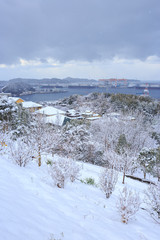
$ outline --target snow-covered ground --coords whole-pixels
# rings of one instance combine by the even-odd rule
[[[76,240],[158,240],[160,235],[160,226],[153,221],[146,211],[140,209],[134,219],[130,220],[128,224],[121,223],[121,218],[116,208],[116,204],[119,192],[123,187],[122,183],[122,176],[120,175],[116,188],[112,196],[106,200],[104,193],[97,187],[87,185],[79,181],[72,183],[67,183],[64,189],[59,189],[54,186],[51,178],[48,173],[48,167],[45,163],[39,168],[36,163],[31,163],[24,168],[21,168],[11,162],[4,156],[0,156],[0,240]],[[87,164],[82,164],[80,180],[89,177],[93,177],[98,183],[98,177],[103,168]],[[127,185],[132,188],[140,192],[143,197],[143,191],[148,187],[145,183],[142,183],[126,178]]]

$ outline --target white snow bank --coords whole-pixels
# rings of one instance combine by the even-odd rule
[[[25,168],[21,168],[11,162],[3,156],[0,156],[0,239],[5,240],[49,240],[51,235],[54,234],[55,239],[76,240],[138,240],[142,239],[155,240],[159,240],[160,226],[154,223],[144,210],[140,210],[134,219],[126,225],[122,223],[115,207],[119,190],[123,187],[121,183],[122,180],[120,175],[119,182],[115,191],[110,199],[105,199],[104,195],[98,188],[84,184],[79,181],[67,184],[65,189],[59,189],[53,186],[52,180],[48,174],[48,167],[44,164],[39,169],[36,163],[32,163]],[[86,177],[91,177],[98,181],[98,176],[103,169],[89,164],[82,164],[82,180]],[[129,186],[141,192],[147,187],[144,183],[136,182],[130,179],[126,179]]]

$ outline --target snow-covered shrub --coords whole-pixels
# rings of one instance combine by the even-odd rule
[[[117,207],[119,212],[121,216],[121,220],[122,222],[127,224],[129,220],[132,216],[136,214],[136,213],[139,209],[140,203],[140,199],[138,194],[137,193],[130,190],[125,186],[121,192],[120,193],[119,198],[117,203]]]
[[[52,165],[53,164],[52,160],[47,160],[46,163],[48,165]]]
[[[154,219],[160,223],[160,183],[158,182],[157,181],[157,185],[150,185],[147,192],[146,190],[145,192],[146,198],[145,200],[145,204],[146,202],[148,206],[148,210],[150,214]]]
[[[9,134],[4,132],[3,132],[0,128],[0,154],[2,154],[6,152],[7,150],[7,146],[9,139],[10,141]],[[1,121],[0,123],[1,125]]]
[[[100,177],[100,186],[103,192],[105,193],[107,199],[108,198],[109,198],[112,193],[113,192],[118,179],[118,172],[116,170],[112,169],[105,169],[102,173]]]
[[[10,126],[16,125],[15,124],[17,120],[17,112],[18,108],[14,102],[12,100],[5,97],[2,97],[0,100],[0,119],[2,122],[6,122],[7,123],[7,127]]]
[[[9,147],[9,153],[12,160],[21,167],[25,167],[27,164],[32,158],[32,150],[31,146],[30,146],[23,141],[19,139],[17,141],[13,142],[10,143],[8,147]]]
[[[72,160],[71,162],[70,160],[70,167],[69,165],[70,171],[70,181],[73,182],[74,182],[79,175],[80,169],[79,165],[75,163],[76,162]]]
[[[57,238],[54,234],[50,234],[50,236],[48,240],[62,240],[63,237],[64,239],[64,233],[62,232],[59,237],[57,235]]]
[[[85,180],[81,179],[81,182],[86,184],[96,186],[97,188],[97,185],[94,178],[88,177],[90,178],[87,178],[83,179]]]
[[[79,173],[80,169],[79,167],[73,160],[66,158],[59,157],[50,167],[50,174],[52,178],[53,179],[56,186],[60,188],[64,188],[65,182],[69,181],[69,180],[73,182],[77,177]]]

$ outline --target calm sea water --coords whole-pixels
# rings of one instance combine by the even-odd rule
[[[38,94],[26,95],[22,96],[23,99],[27,101],[32,101],[36,102],[45,101],[53,101],[65,98],[75,94],[84,95],[86,95],[93,92],[108,93],[117,93],[128,94],[139,95],[143,94],[143,89],[127,88],[102,88],[96,87],[98,88],[92,88],[88,89],[82,88],[84,89],[76,88],[63,88],[63,90],[67,90],[67,92],[61,93],[56,93]],[[151,98],[160,99],[160,89],[150,89],[149,91],[149,95]]]

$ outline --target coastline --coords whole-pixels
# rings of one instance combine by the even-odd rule
[[[37,94],[46,94],[59,93],[64,93],[68,91],[66,90],[58,90],[56,91],[41,91],[29,92],[25,92],[18,95],[21,96],[30,95]]]
[[[21,95],[22,98],[26,101],[33,101],[37,102],[44,101],[53,101],[69,97],[72,95],[87,95],[94,92],[96,93],[100,93],[119,94],[117,93],[124,94],[139,95],[143,95],[144,91],[143,92],[144,88],[140,89],[133,88],[113,88],[101,87],[98,87],[94,88],[65,88],[64,91],[54,92],[43,92],[39,93],[39,92]],[[149,97],[153,98],[154,99],[160,100],[160,89],[149,89]]]

